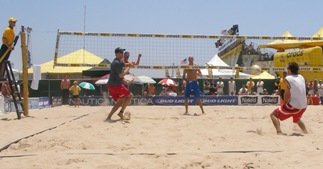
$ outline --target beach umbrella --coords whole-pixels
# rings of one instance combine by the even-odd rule
[[[81,82],[79,85],[81,88],[91,90],[95,90],[95,86],[92,84],[88,82]]]
[[[162,80],[157,83],[159,84],[169,86],[177,86],[177,85],[174,80],[167,78],[163,79]]]
[[[110,74],[107,74],[101,77],[99,77],[101,78],[94,83],[97,85],[106,85],[108,83]]]
[[[133,82],[135,77],[131,74],[128,74],[124,76],[124,80],[129,83],[132,83]]]
[[[108,83],[109,79],[108,78],[106,79],[100,79],[95,82],[96,85],[106,85]]]
[[[135,76],[134,79],[133,83],[138,84],[155,84],[156,82],[155,80],[148,76],[143,75],[141,76]]]

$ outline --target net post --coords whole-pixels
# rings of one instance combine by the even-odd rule
[[[28,94],[29,96],[28,87],[28,58],[27,54],[26,39],[25,29],[23,25],[21,28],[20,37],[21,35],[21,39],[22,57],[22,69],[23,89],[23,107],[24,111],[23,112],[24,116],[28,116],[29,114],[29,110],[28,105],[29,107],[28,100]]]

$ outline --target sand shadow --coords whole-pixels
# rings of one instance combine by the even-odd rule
[[[111,119],[107,120],[108,119],[104,120],[104,122],[113,123],[115,123],[119,121],[123,121],[121,119],[113,120]]]
[[[3,118],[0,120],[5,121],[9,121],[16,120],[20,120],[24,117],[21,117],[21,119],[15,118]]]
[[[185,113],[181,115],[188,116],[200,116],[204,114],[199,114],[195,113],[193,114]]]
[[[1,118],[2,121],[11,121],[13,119],[5,118]]]
[[[293,133],[288,136],[304,136],[304,134],[298,133]]]

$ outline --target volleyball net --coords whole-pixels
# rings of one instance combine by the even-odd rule
[[[205,64],[217,52],[214,43],[216,41],[216,37],[204,35],[175,35],[153,34],[141,34],[119,33],[92,33],[70,32],[58,32],[57,39],[55,57],[55,65],[63,65],[67,63],[78,66],[86,66],[87,63],[74,64],[80,62],[76,60],[84,60],[83,57],[87,57],[81,55],[77,58],[73,57],[68,62],[64,61],[66,63],[60,62],[59,57],[67,55],[77,50],[82,49],[99,57],[111,60],[115,57],[114,50],[118,47],[123,48],[130,52],[130,60],[136,60],[138,54],[142,54],[143,58],[140,63],[140,65],[177,66],[185,63],[185,59],[189,56],[193,56],[196,58],[197,64]]]
[[[89,55],[94,56],[111,61],[115,58],[114,50],[118,47],[126,49],[130,54],[130,60],[135,61],[138,55],[142,53],[141,65],[134,67],[138,69],[151,69],[158,70],[179,69],[187,68],[188,59],[189,55],[195,57],[194,61],[198,68],[213,69],[213,68],[224,69],[237,69],[241,71],[253,69],[250,66],[258,61],[268,61],[273,60],[274,51],[257,47],[258,45],[265,44],[275,41],[289,41],[322,40],[320,37],[297,37],[275,36],[244,36],[227,34],[217,35],[185,35],[163,34],[146,34],[124,33],[96,33],[70,32],[58,31],[57,36],[56,47],[54,57],[54,66],[79,66],[102,67],[109,67],[109,64],[100,62],[95,59],[90,59]],[[218,52],[223,52],[221,57],[229,66],[206,64],[217,54],[221,54]],[[221,43],[228,43],[231,41],[238,42],[242,44],[241,48],[229,49],[222,49]],[[285,67],[274,67],[271,65],[262,65],[262,70],[283,71]],[[310,71],[318,69],[321,70],[321,68],[305,67],[304,71]],[[240,56],[232,57],[236,55]]]

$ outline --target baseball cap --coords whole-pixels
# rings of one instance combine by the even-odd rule
[[[16,22],[18,20],[13,17],[10,17],[8,21],[11,22]]]
[[[120,53],[125,51],[126,50],[119,47],[118,46],[115,50],[115,53]]]

